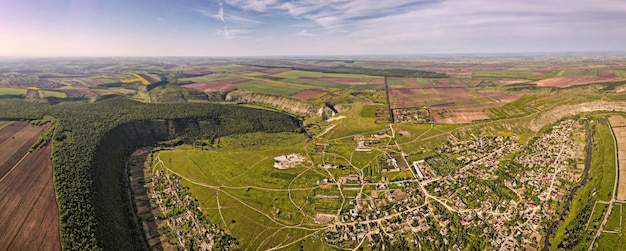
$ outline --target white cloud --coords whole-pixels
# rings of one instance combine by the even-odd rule
[[[226,2],[230,5],[238,7],[245,10],[252,10],[258,12],[265,12],[268,8],[269,7],[274,5],[278,3],[278,0],[226,0]]]
[[[231,40],[236,38],[240,38],[242,34],[245,34],[250,32],[250,30],[240,29],[229,29],[228,26],[225,26],[221,29],[216,30],[216,33],[221,36],[228,40]]]
[[[300,36],[311,36],[310,30],[321,30],[325,37],[331,37],[348,48],[360,48],[364,51],[373,50],[383,51],[387,50],[406,51],[414,53],[453,50],[460,52],[468,50],[498,50],[505,51],[510,49],[529,50],[536,48],[576,48],[575,44],[598,45],[604,44],[619,48],[620,41],[626,43],[626,4],[619,0],[537,0],[511,1],[489,0],[256,0],[224,0],[239,16],[224,15],[226,22],[247,23],[259,30],[264,30],[263,23],[241,16],[247,14],[256,15],[257,19],[270,22],[273,17],[279,18],[279,25],[298,27],[300,31],[295,33]],[[570,46],[559,47],[558,43],[566,43]],[[283,20],[294,20],[292,24]]]
[[[307,29],[302,29],[301,31],[296,34],[300,36],[305,36],[310,37],[317,36],[317,34],[315,34],[309,33]]]
[[[221,23],[226,23],[225,19],[224,18],[224,13],[223,4],[221,1],[219,4],[219,9],[217,15],[216,13],[216,17],[220,19],[223,22]]]

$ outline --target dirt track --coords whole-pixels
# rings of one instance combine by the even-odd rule
[[[3,165],[3,173],[0,177],[0,247],[4,250],[60,250],[58,209],[52,179],[51,148],[50,144],[27,155],[27,150],[46,127],[33,127],[29,125],[19,131],[29,131],[18,137],[8,139],[0,145],[10,156],[2,155]]]

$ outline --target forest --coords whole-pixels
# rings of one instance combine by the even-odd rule
[[[254,132],[300,132],[300,121],[288,114],[239,106],[201,103],[175,104],[146,104],[120,97],[94,103],[78,102],[65,102],[54,105],[11,99],[0,100],[0,120],[40,120],[45,118],[54,120],[51,139],[53,144],[52,159],[54,167],[54,183],[59,207],[61,244],[64,250],[134,250],[146,248],[141,229],[134,220],[124,165],[126,158],[134,148],[155,143],[162,140],[178,139],[189,142],[199,139],[211,139],[227,135]]]

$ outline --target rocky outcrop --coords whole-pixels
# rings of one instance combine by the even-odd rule
[[[256,93],[237,91],[229,92],[225,97],[225,101],[232,102],[247,103],[265,106],[292,113],[310,116],[322,116],[325,112],[323,107],[317,107],[311,104],[301,101],[285,97]]]
[[[572,105],[565,105],[556,107],[544,112],[540,114],[530,122],[529,127],[532,131],[538,131],[546,125],[554,123],[563,118],[585,112],[606,111],[617,111],[626,112],[626,102],[617,102],[597,101],[593,101],[595,102],[590,102]]]

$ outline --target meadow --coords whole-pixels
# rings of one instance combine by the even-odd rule
[[[316,182],[329,176],[313,168],[312,163],[306,161],[295,168],[280,170],[272,167],[275,156],[296,153],[306,156],[304,150],[306,142],[304,135],[292,133],[267,134],[253,133],[219,138],[210,146],[210,150],[192,150],[186,147],[158,152],[156,156],[163,164],[153,163],[156,168],[169,171],[181,176],[195,198],[199,200],[202,210],[209,219],[238,238],[245,249],[254,248],[265,249],[282,246],[289,249],[295,249],[303,246],[305,250],[318,250],[323,248],[321,241],[309,237],[325,227],[314,223],[312,219],[315,215],[316,205],[320,205],[315,195],[332,193],[332,189],[328,191],[319,187]],[[281,235],[285,238],[275,238]]]

